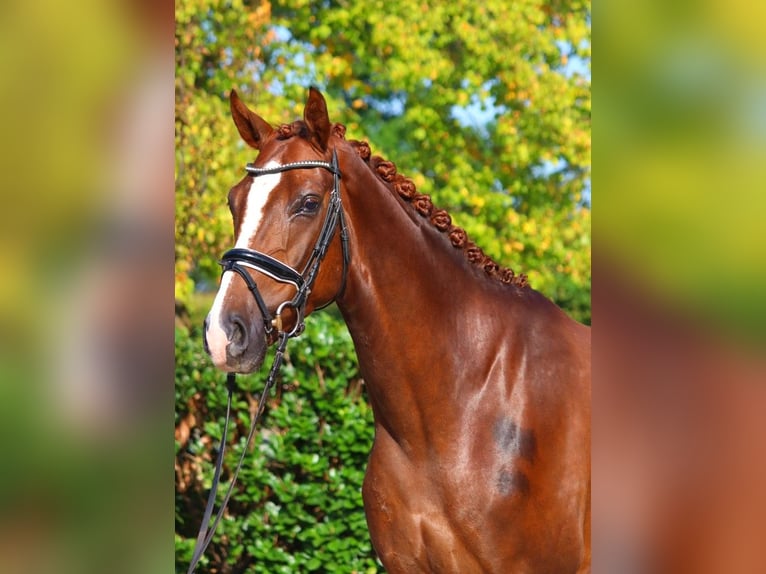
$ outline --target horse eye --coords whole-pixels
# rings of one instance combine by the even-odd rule
[[[319,198],[313,195],[309,195],[305,197],[304,196],[301,207],[301,211],[305,213],[315,213],[319,209],[320,203]]]

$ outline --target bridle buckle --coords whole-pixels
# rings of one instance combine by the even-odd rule
[[[285,335],[289,338],[297,337],[304,331],[305,327],[304,317],[305,301],[301,303],[295,300],[285,301],[278,306],[271,321],[271,325],[277,332],[280,336]],[[284,321],[283,323],[282,313],[285,308],[291,308],[295,310],[296,316],[296,320],[292,329],[288,332],[283,331]]]

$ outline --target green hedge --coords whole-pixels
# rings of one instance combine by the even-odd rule
[[[326,312],[309,317],[305,334],[290,343],[281,375],[267,404],[264,421],[247,456],[228,509],[207,552],[200,571],[240,573],[351,572],[366,573],[383,572],[371,546],[361,501],[361,486],[373,435],[372,412],[366,401],[350,336],[340,318]],[[176,328],[176,572],[186,572],[211,480],[226,407],[225,375],[215,370],[203,350],[200,329]],[[272,355],[258,374],[239,377],[232,424],[229,432],[223,477],[225,482],[236,465]]]

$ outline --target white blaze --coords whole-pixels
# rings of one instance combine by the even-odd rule
[[[281,173],[277,173],[255,177],[248,193],[244,216],[235,245],[238,248],[248,248],[262,221],[265,207],[272,191],[277,187],[281,178]],[[228,292],[236,273],[228,272],[223,275],[222,281],[208,316],[209,320],[206,337],[212,360],[217,367],[222,368],[226,365],[226,347],[228,343],[227,337],[221,325],[223,303],[226,299]],[[276,161],[271,161],[263,167],[270,168],[279,165]]]

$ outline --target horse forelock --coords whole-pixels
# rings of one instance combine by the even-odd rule
[[[309,129],[306,123],[302,120],[297,120],[289,124],[281,124],[275,131],[275,137],[279,140],[286,140],[295,137],[299,137],[308,140],[310,137]],[[343,124],[337,123],[332,125],[332,134],[341,139],[345,139],[346,128]]]
[[[446,210],[435,207],[429,195],[419,193],[413,180],[398,173],[396,166],[393,162],[372,154],[369,144],[365,141],[345,139],[346,128],[343,124],[335,123],[332,127],[332,134],[340,139],[349,143],[357,154],[377,178],[391,191],[395,193],[414,209],[420,216],[427,219],[435,229],[446,235],[454,248],[461,250],[468,261],[484,271],[487,276],[500,282],[522,288],[529,287],[527,274],[516,274],[512,269],[500,265],[489,256],[469,238],[465,230],[460,227],[453,225],[451,216]],[[296,136],[308,140],[310,136],[307,125],[301,119],[288,124],[284,124],[275,129],[275,137],[280,140],[286,140]]]
[[[308,126],[301,119],[288,124],[281,124],[275,131],[275,137],[279,140],[285,140],[297,136],[307,140],[309,136]]]

